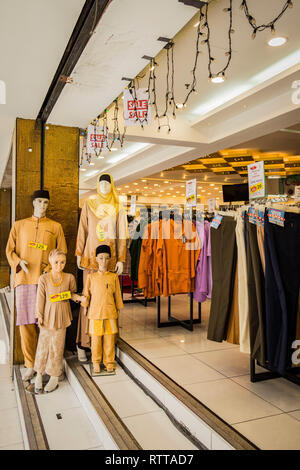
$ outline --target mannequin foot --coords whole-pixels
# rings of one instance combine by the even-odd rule
[[[101,369],[100,368],[100,364],[97,364],[93,363],[93,369],[95,373],[100,373]]]
[[[85,350],[81,349],[77,346],[77,351],[79,363],[80,362],[86,363],[87,362],[87,358]]]
[[[107,372],[114,372],[115,369],[113,365],[110,365],[106,367]]]
[[[34,377],[35,373],[35,372],[33,368],[27,368],[25,373],[22,379],[24,381],[29,381]]]
[[[54,391],[58,386],[58,377],[55,377],[51,376],[49,381],[46,386],[45,385],[44,391],[48,393]]]
[[[37,374],[35,382],[35,393],[37,394],[42,393],[43,389],[43,387],[42,374]]]

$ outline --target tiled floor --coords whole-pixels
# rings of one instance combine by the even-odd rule
[[[239,346],[224,342],[220,343],[207,340],[207,331],[210,302],[202,303],[202,323],[194,326],[194,332],[190,332],[178,326],[157,329],[156,303],[149,303],[146,308],[139,304],[126,304],[121,313],[120,324],[120,336],[174,380],[259,447],[263,449],[300,449],[300,387],[281,378],[255,383],[250,383],[249,370],[249,355],[240,353]],[[172,297],[172,314],[181,319],[187,319],[189,315],[189,298],[185,295]],[[161,298],[162,320],[166,320],[167,300]],[[138,417],[126,418],[131,426],[139,426]],[[151,415],[154,420],[157,412],[152,411]],[[197,312],[197,303],[194,303],[194,311]]]
[[[21,426],[18,413],[16,396],[13,383],[10,377],[10,372],[8,364],[8,351],[4,333],[4,327],[3,323],[2,312],[0,312],[0,450],[9,450],[24,449],[24,445],[22,435]]]
[[[186,450],[197,449],[173,424],[161,408],[148,396],[143,391],[129,376],[117,365],[116,376],[111,376],[94,377],[95,382],[118,414],[140,444],[144,450]],[[89,366],[85,366],[87,371],[90,372]]]

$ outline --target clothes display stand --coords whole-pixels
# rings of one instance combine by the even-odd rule
[[[136,296],[134,296],[134,281],[131,280],[131,298],[127,299],[124,299],[123,297],[124,291],[124,287],[123,274],[121,277],[121,290],[123,302],[124,304],[133,303],[139,303],[143,305],[145,307],[147,307],[148,302],[156,302],[156,298],[155,297],[151,298],[139,298]]]
[[[300,367],[294,367],[288,370],[284,373],[280,374],[277,372],[272,371],[265,365],[260,364],[259,362],[254,359],[250,358],[250,379],[253,383],[261,381],[270,380],[276,378],[282,377],[300,386]],[[268,370],[265,372],[256,372],[256,364],[263,368]]]
[[[188,330],[193,332],[193,325],[201,323],[201,303],[198,303],[198,318],[193,318],[194,309],[193,306],[193,293],[189,293],[190,305],[190,318],[187,320],[180,320],[171,315],[171,296],[168,296],[168,319],[165,323],[161,321],[161,298],[159,295],[157,298],[157,326],[158,328],[175,326],[179,325]]]

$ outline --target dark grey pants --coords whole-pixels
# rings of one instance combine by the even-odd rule
[[[229,317],[233,294],[237,255],[237,249],[235,232],[236,222],[231,216],[223,216],[221,224],[217,229],[211,228],[211,242],[212,264],[212,274],[213,282],[211,308],[208,329],[208,339],[213,341],[222,342],[227,336],[227,330]]]

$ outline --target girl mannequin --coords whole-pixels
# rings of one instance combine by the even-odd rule
[[[39,278],[37,294],[36,314],[40,331],[34,366],[34,369],[37,373],[35,384],[35,392],[38,393],[42,392],[42,375],[45,371],[51,377],[44,390],[50,392],[56,389],[58,385],[58,379],[62,372],[62,364],[65,341],[66,329],[71,323],[72,317],[69,298],[77,302],[85,299],[76,294],[76,282],[73,275],[63,272],[66,262],[66,256],[64,252],[54,248],[49,255],[49,261],[51,265],[51,269],[50,273],[44,274]]]
[[[89,331],[91,338],[91,347],[94,372],[99,373],[102,360],[107,371],[114,372],[115,348],[115,338],[118,331],[118,325],[117,321],[119,312],[123,305],[118,276],[116,273],[109,272],[108,268],[111,256],[111,251],[109,246],[104,244],[97,247],[96,252],[96,259],[99,267],[97,272],[89,274],[83,293],[86,300],[80,304],[87,309],[88,306]]]

